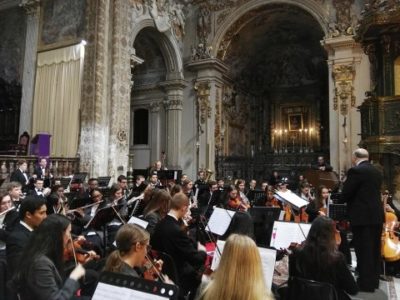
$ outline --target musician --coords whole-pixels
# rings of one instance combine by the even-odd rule
[[[137,269],[143,266],[149,245],[150,236],[148,232],[135,224],[125,224],[117,232],[115,241],[117,248],[108,256],[105,267],[105,271],[119,273],[139,278],[141,276]]]
[[[7,237],[6,242],[7,268],[9,274],[11,278],[20,259],[21,254],[27,243],[32,233],[47,216],[46,200],[43,198],[35,196],[27,196],[22,202],[19,211],[19,223],[16,224],[13,229]]]
[[[320,170],[329,172],[333,170],[332,166],[329,165],[325,160],[323,156],[319,156],[317,159],[317,164],[313,165],[312,168],[316,170]]]
[[[5,250],[7,245],[5,243],[8,235],[19,221],[18,212],[14,209],[13,203],[9,194],[3,193],[0,196],[0,259],[6,256]],[[9,211],[6,213],[7,209]],[[13,210],[9,210],[13,208]]]
[[[218,186],[216,181],[209,181],[208,184],[208,189],[199,196],[198,204],[200,212],[203,216],[207,212],[211,210],[213,206],[219,204],[217,203],[219,199],[216,199],[217,192],[218,190]]]
[[[130,195],[128,197],[128,201],[130,198],[137,197],[143,193],[147,185],[147,184],[145,181],[145,177],[142,175],[137,175],[135,178],[135,182],[132,187]]]
[[[206,175],[205,171],[201,170],[198,173],[198,177],[194,184],[195,186],[198,185],[203,185],[207,184],[206,179]]]
[[[213,275],[213,279],[208,284],[201,294],[198,300],[233,299],[268,300],[273,299],[265,284],[261,260],[257,246],[252,239],[244,235],[232,234],[227,240],[222,253],[220,262],[216,270]],[[237,263],[232,262],[240,262],[240,268]]]
[[[88,181],[88,187],[84,194],[84,198],[90,198],[90,196],[92,192],[92,190],[97,189],[99,186],[97,178],[90,178]]]
[[[261,190],[266,191],[269,185],[268,186],[268,182],[262,182],[261,185]]]
[[[379,287],[379,279],[381,259],[381,240],[382,228],[384,220],[384,214],[381,202],[381,195],[380,190],[382,182],[382,174],[368,162],[369,154],[366,149],[360,148],[353,152],[352,159],[353,167],[348,170],[347,179],[344,184],[340,201],[347,204],[347,211],[353,234],[353,241],[357,259],[357,266],[359,274],[357,282],[361,291],[372,292]]]
[[[34,181],[34,189],[29,191],[28,194],[29,195],[33,195],[46,198],[49,194],[50,194],[51,190],[50,188],[44,188],[44,180],[41,178],[36,178]]]
[[[257,183],[256,180],[252,179],[251,181],[250,179],[249,186],[249,190],[255,190],[256,188]]]
[[[128,213],[127,202],[123,194],[123,190],[120,184],[112,184],[111,191],[111,198],[109,204],[115,206],[115,212],[117,215],[107,226],[107,231],[108,243],[109,247],[114,242],[116,233],[123,224],[128,217]]]
[[[180,295],[183,296],[191,292],[190,297],[192,300],[201,281],[201,270],[204,265],[206,254],[205,248],[199,242],[196,248],[185,232],[181,228],[181,219],[187,214],[189,207],[189,200],[186,195],[182,193],[178,193],[172,197],[170,210],[166,217],[158,223],[151,238],[151,244],[156,250],[165,252],[171,256],[177,269],[178,276],[176,284],[180,287]]]
[[[267,207],[279,207],[282,209],[283,209],[283,205],[281,201],[277,200],[274,195],[275,193],[274,189],[272,186],[268,186],[268,187],[266,191],[266,195],[267,193],[266,199],[264,205]]]
[[[335,225],[332,220],[324,216],[320,216],[314,220],[306,240],[302,245],[294,249],[293,253],[289,256],[289,276],[293,276],[318,281],[331,283],[336,289],[340,300],[346,300],[350,297],[344,293],[354,295],[358,292],[358,288],[354,278],[347,266],[344,256],[338,251],[335,238]]]
[[[29,181],[29,177],[27,173],[27,164],[26,160],[19,160],[17,163],[18,167],[11,175],[10,180],[11,182],[15,181],[20,183],[22,187],[22,191],[25,192],[28,190]]]
[[[398,219],[400,218],[400,210],[395,206],[393,202],[393,198],[391,194],[390,194],[388,190],[385,190],[382,194],[381,199],[382,197],[382,203],[385,199],[386,201],[385,213],[386,212],[390,212],[395,214]]]
[[[118,175],[117,181],[119,186],[122,190],[123,194],[125,197],[125,199],[128,195],[128,182],[126,176],[122,175],[120,175],[119,177]]]
[[[14,181],[13,181],[9,183],[6,188],[7,192],[10,196],[12,200],[13,204],[16,208],[18,211],[21,202],[22,192],[22,187],[21,183]]]
[[[235,185],[237,190],[238,190],[239,194],[239,195],[241,199],[244,204],[249,205],[250,202],[246,195],[247,193],[247,191],[245,189],[245,180],[241,179],[238,179]]]
[[[326,216],[327,212],[327,208],[329,204],[329,192],[328,188],[323,185],[320,185],[317,190],[316,197],[312,200],[311,200],[306,209],[306,213],[308,214],[309,218],[308,217],[309,222],[313,222],[313,220],[319,216]]]
[[[188,179],[188,175],[186,174],[182,174],[181,178],[180,179],[180,185],[182,185],[185,180]]]
[[[69,219],[63,216],[54,214],[45,219],[33,234],[34,238],[30,239],[24,251],[18,268],[12,281],[13,285],[18,291],[19,296],[21,300],[33,299],[38,300],[58,299],[62,300],[71,299],[74,293],[79,287],[78,280],[85,275],[85,270],[81,265],[77,265],[75,269],[70,273],[69,277],[65,280],[63,257],[64,249],[70,239],[71,225]]]
[[[47,166],[47,160],[46,158],[42,158],[39,160],[39,164],[34,170],[34,172],[32,177],[35,179],[37,178],[41,178],[44,182],[44,187],[50,187],[51,185],[51,180],[53,179],[53,175],[51,174],[50,170]]]
[[[195,193],[193,189],[193,181],[189,179],[187,179],[183,182],[182,187],[182,191],[188,198],[190,202],[191,207],[197,207],[198,203],[197,204],[197,200],[195,197]]]
[[[303,182],[300,186],[300,193],[297,195],[303,199],[309,202],[313,201],[314,198],[311,194],[310,188],[310,184],[306,182]]]
[[[225,185],[225,184],[224,180],[220,178],[221,179],[217,179],[218,190],[223,191],[224,191]]]
[[[153,172],[153,174],[152,172],[149,178],[149,185],[153,187],[154,188],[162,188],[162,184],[161,183],[158,179],[158,177],[157,172]]]
[[[277,173],[279,172],[275,170],[272,174],[269,181],[269,185],[276,186],[281,180],[281,176]]]
[[[246,211],[247,211],[248,208],[242,200],[236,187],[231,185],[227,189],[227,200],[225,201],[227,205],[227,208],[235,210]]]
[[[170,194],[165,190],[155,190],[151,199],[148,204],[145,208],[143,213],[144,217],[144,220],[148,222],[146,230],[152,235],[156,226],[167,214],[169,210],[170,204],[172,198]]]

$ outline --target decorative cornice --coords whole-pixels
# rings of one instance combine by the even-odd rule
[[[184,89],[187,86],[188,82],[182,79],[175,79],[173,80],[169,80],[159,83],[159,86],[163,88],[168,91],[169,90],[180,90]]]

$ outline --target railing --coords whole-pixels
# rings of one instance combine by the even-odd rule
[[[38,162],[38,158],[34,156],[22,156],[4,155],[0,155],[0,177],[3,179],[9,179],[11,174],[14,172],[17,167],[17,162],[20,160],[26,160],[28,165],[28,169],[27,171],[29,175],[33,174],[34,169]],[[70,158],[62,157],[51,157],[49,160],[49,167],[54,178],[59,178],[65,176],[71,175],[79,171],[79,157]]]

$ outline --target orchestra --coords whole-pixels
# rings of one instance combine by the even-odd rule
[[[137,174],[129,185],[127,177],[121,175],[111,187],[99,187],[99,181],[94,177],[74,188],[56,183],[57,178],[47,177],[50,186],[45,189],[43,178],[33,173],[31,177],[25,172],[23,162],[17,172],[23,172],[23,182],[9,182],[5,195],[1,193],[0,220],[0,257],[9,261],[10,275],[18,271],[18,262],[28,242],[28,237],[39,227],[46,215],[61,215],[67,218],[71,225],[72,238],[64,245],[63,260],[66,274],[72,274],[75,264],[81,264],[84,271],[95,282],[99,272],[107,271],[178,285],[181,297],[193,299],[200,295],[199,288],[203,273],[207,278],[210,260],[205,252],[205,245],[215,244],[218,238],[228,238],[230,234],[238,233],[252,238],[252,217],[251,210],[260,207],[281,209],[280,219],[289,222],[312,223],[320,217],[330,217],[329,208],[334,202],[331,198],[332,190],[323,185],[313,184],[304,176],[293,182],[287,177],[279,175],[277,171],[272,174],[270,184],[265,180],[256,181],[252,178],[247,186],[244,179],[211,179],[213,171],[203,169],[199,171],[197,180],[193,181],[185,174],[175,180],[159,179],[159,163],[155,164],[146,181],[146,174]],[[382,195],[382,204],[386,213],[386,222],[382,235],[382,256],[389,262],[400,260],[400,245],[396,230],[399,226],[396,215],[398,211],[389,193],[386,189]],[[226,235],[218,237],[207,229],[207,223],[216,206],[237,213]],[[349,250],[347,240],[348,228],[338,221],[332,221],[335,226],[336,245],[332,258],[340,252],[348,263]],[[296,207],[288,199],[298,185],[297,197],[309,203],[302,207]],[[178,275],[165,268],[163,252],[174,262]],[[13,241],[13,237],[24,236],[24,242]],[[291,253],[289,249],[277,249],[279,253]],[[171,242],[172,236],[179,236],[179,241]],[[90,294],[90,290],[83,285],[83,289]],[[138,220],[145,223],[129,224]],[[101,266],[101,260],[106,261],[105,267]],[[192,266],[189,273],[185,264]],[[15,296],[12,291],[7,290],[11,297]],[[35,184],[29,188],[30,179]],[[7,281],[16,279],[12,275]],[[32,205],[33,197],[37,203]]]

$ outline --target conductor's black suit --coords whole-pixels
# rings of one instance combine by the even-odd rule
[[[380,190],[382,182],[382,174],[367,161],[362,161],[356,166],[348,170],[347,179],[344,183],[341,200],[347,204],[348,214],[352,229],[354,246],[357,258],[357,263],[359,275],[358,284],[361,290],[368,291],[372,291],[379,287],[380,262],[381,252],[381,235],[384,218],[383,206],[381,202],[381,195]]]

